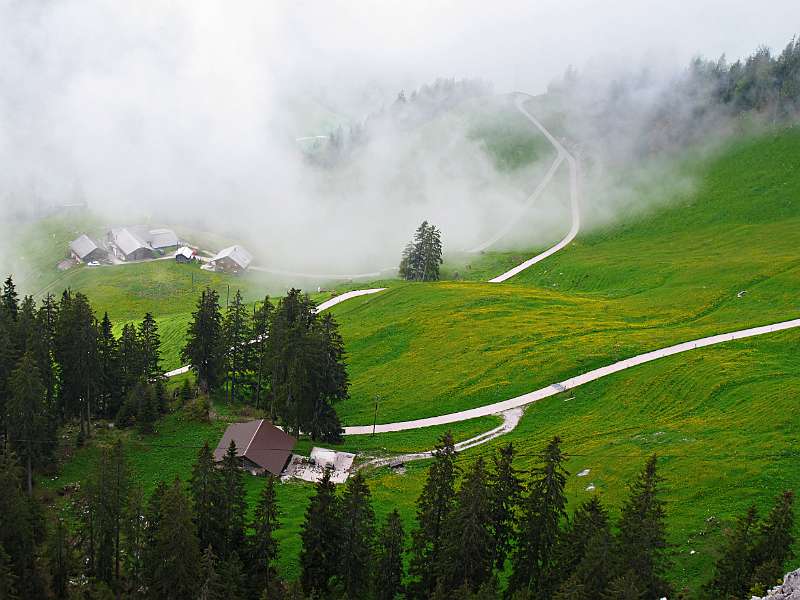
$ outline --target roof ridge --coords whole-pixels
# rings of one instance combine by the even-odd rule
[[[241,455],[243,456],[246,454],[260,429],[263,425],[264,419],[259,419],[259,423],[254,432],[250,440]]]

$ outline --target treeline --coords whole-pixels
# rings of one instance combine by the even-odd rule
[[[443,261],[442,256],[443,250],[440,230],[430,223],[423,221],[416,231],[413,240],[404,248],[399,267],[399,274],[402,279],[413,281],[437,281],[440,277],[440,266]]]
[[[297,435],[301,432],[309,434],[314,440],[339,441],[342,429],[333,404],[348,397],[349,382],[344,363],[344,345],[336,322],[329,312],[320,316],[312,300],[295,288],[273,305],[268,296],[250,314],[238,290],[223,316],[216,291],[207,288],[202,293],[187,332],[187,341],[181,356],[189,363],[202,390],[212,392],[223,391],[229,400],[250,402],[258,409],[266,409],[272,421],[283,425]]]
[[[49,294],[37,305],[29,295],[20,300],[12,279],[8,276],[3,285],[0,308],[0,433],[3,443],[13,449],[25,466],[28,491],[32,489],[32,470],[53,460],[58,427],[75,419],[79,424],[79,443],[89,435],[92,418],[115,419],[122,424],[137,423],[147,431],[166,405],[160,365],[160,340],[156,321],[147,313],[140,325],[125,324],[119,339],[115,338],[107,312],[99,322],[86,296],[66,290],[58,301]]]
[[[247,509],[243,474],[232,443],[219,468],[207,443],[199,452],[188,481],[161,482],[147,499],[136,484],[121,443],[103,450],[86,484],[72,498],[64,512],[48,526],[38,505],[24,493],[23,477],[13,453],[0,453],[0,598],[93,598],[241,600],[272,599],[437,599],[647,600],[676,595],[666,575],[671,564],[656,456],[651,456],[632,483],[616,523],[596,495],[582,503],[570,516],[567,511],[565,456],[556,437],[541,452],[538,464],[525,475],[514,467],[514,448],[510,444],[497,450],[488,463],[480,456],[462,470],[449,432],[440,439],[417,503],[414,527],[407,534],[397,509],[377,520],[363,472],[355,472],[339,492],[331,482],[329,470],[316,485],[302,524],[298,579],[286,582],[278,574],[280,514],[274,477],[268,477],[252,513]],[[728,530],[711,578],[700,592],[700,598],[747,598],[779,581],[793,544],[793,494],[785,491],[762,521],[753,507]]]

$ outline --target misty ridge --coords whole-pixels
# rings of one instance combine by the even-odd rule
[[[425,80],[407,75],[414,65],[387,60],[379,81],[372,65],[328,74],[319,47],[305,54],[314,36],[266,11],[230,15],[202,9],[190,21],[180,4],[165,13],[125,12],[101,3],[93,21],[80,4],[25,6],[13,3],[4,9],[0,61],[0,200],[5,226],[78,199],[109,224],[158,223],[220,233],[248,246],[262,265],[289,270],[338,273],[360,272],[396,266],[400,252],[421,220],[428,219],[441,229],[446,253],[461,251],[492,235],[518,210],[552,161],[552,150],[544,143],[526,160],[509,166],[492,147],[492,128],[533,131],[532,126],[515,111],[509,91],[463,67]],[[597,61],[551,85],[534,103],[548,128],[581,156],[587,227],[614,222],[622,211],[643,210],[653,198],[662,201],[691,189],[691,177],[674,175],[674,165],[684,145],[708,152],[738,127],[742,113],[764,115],[752,121],[776,122],[797,108],[784,97],[797,98],[797,44],[776,58],[762,50],[733,66],[697,60],[689,66],[600,65]],[[567,229],[566,194],[556,186],[517,231],[498,246],[529,248],[557,239]],[[749,80],[758,80],[752,103],[729,91]],[[534,58],[518,68],[533,72],[538,68]],[[782,85],[765,84],[779,75]]]

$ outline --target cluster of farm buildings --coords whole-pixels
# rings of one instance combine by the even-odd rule
[[[124,227],[110,229],[103,240],[94,239],[84,233],[69,244],[70,257],[75,261],[95,266],[101,264],[116,264],[152,260],[160,258],[174,258],[179,263],[202,262],[205,269],[237,273],[245,271],[252,262],[252,255],[240,245],[230,246],[213,255],[207,256],[201,255],[196,248],[181,240],[173,230],[167,228]]]

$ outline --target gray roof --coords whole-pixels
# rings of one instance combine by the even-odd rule
[[[124,228],[120,229],[113,229],[112,234],[113,242],[126,256],[131,254],[140,249],[145,249],[152,250],[152,248],[149,244],[128,228]]]
[[[252,261],[252,255],[242,247],[237,245],[235,245],[224,249],[219,252],[213,257],[211,259],[211,263],[223,258],[228,258],[232,260],[243,269],[246,269]]]
[[[177,246],[179,241],[177,235],[173,230],[165,228],[160,228],[156,229],[149,230],[148,241],[152,247],[158,249],[173,246]]]
[[[69,244],[70,248],[81,260],[100,247],[90,238],[87,235],[83,234]]]

